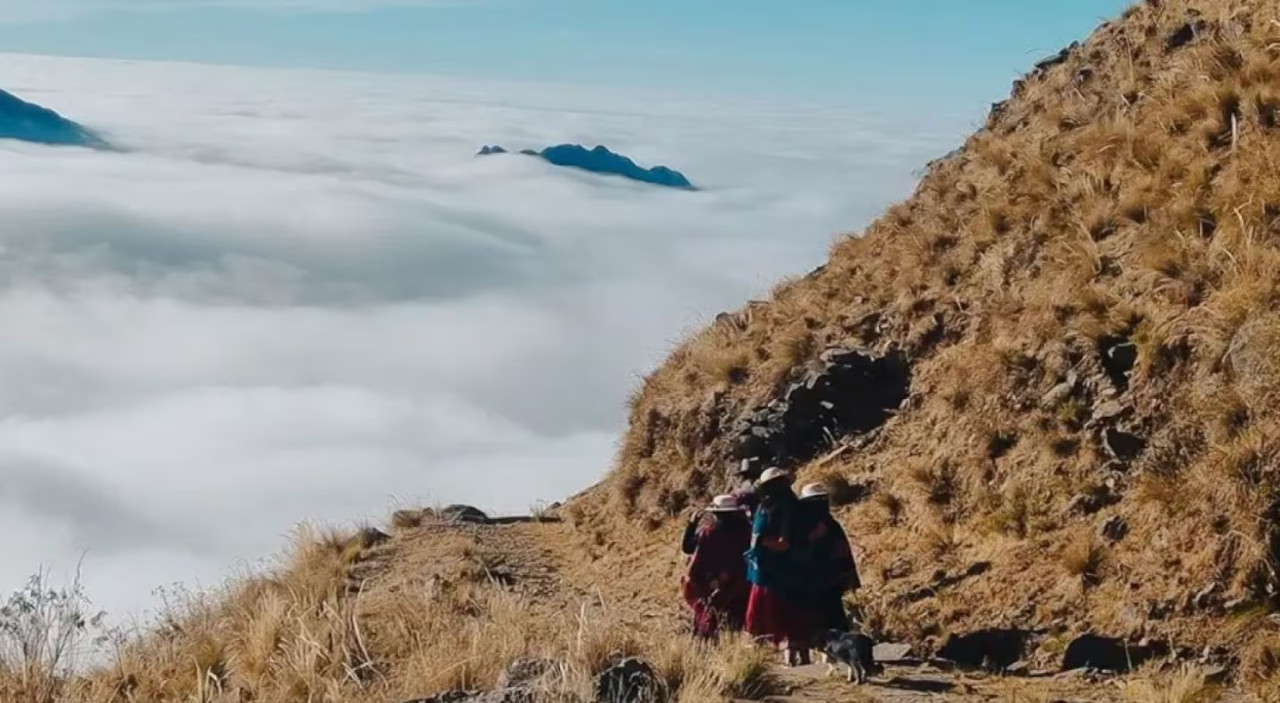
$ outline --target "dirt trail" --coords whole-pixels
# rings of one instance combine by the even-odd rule
[[[466,538],[491,578],[529,596],[531,606],[552,613],[576,612],[584,602],[603,604],[630,625],[643,628],[648,632],[675,636],[684,632],[686,615],[675,590],[681,562],[673,546],[670,555],[654,554],[662,548],[610,551],[609,558],[591,558],[586,537],[565,523],[521,523],[474,525],[430,524],[402,532],[369,563],[369,578],[395,564],[394,572],[427,572],[439,561],[440,545],[450,539]],[[1004,677],[946,671],[927,665],[896,666],[889,664],[884,674],[862,687],[852,686],[838,676],[828,676],[825,664],[791,669],[780,666],[774,671],[783,692],[769,699],[781,703],[884,701],[892,703],[915,703],[923,701],[1120,701],[1128,699],[1114,682],[1092,682],[1080,676]],[[1217,700],[1243,701],[1247,698],[1226,694]],[[654,583],[657,578],[668,578],[670,583]]]

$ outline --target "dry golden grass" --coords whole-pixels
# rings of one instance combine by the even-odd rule
[[[366,549],[355,535],[304,528],[297,533],[293,547],[273,572],[241,578],[222,591],[206,594],[172,594],[157,624],[118,639],[104,666],[77,676],[31,677],[0,660],[0,694],[13,703],[86,703],[140,701],[151,703],[216,703],[250,701],[289,703],[407,700],[447,691],[492,688],[508,664],[524,657],[560,662],[559,668],[538,680],[536,690],[547,698],[591,700],[595,677],[618,656],[639,655],[652,662],[673,701],[698,703],[735,698],[759,698],[774,690],[765,651],[741,639],[711,645],[673,634],[657,622],[638,629],[626,608],[615,609],[596,597],[565,601],[507,586],[496,574],[516,552],[499,551],[458,529],[407,529],[390,543]]]
[[[1154,672],[1144,676],[1121,682],[1120,687],[1124,700],[1134,703],[1209,703],[1219,700],[1222,694],[1221,687],[1207,683],[1203,673],[1194,667],[1184,666],[1175,672],[1164,674]]]

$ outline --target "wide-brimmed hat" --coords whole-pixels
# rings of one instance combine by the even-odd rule
[[[725,494],[727,495],[718,495],[713,498],[710,505],[706,509],[707,512],[717,513],[718,512],[740,512],[742,508],[737,497],[733,495]]]
[[[790,473],[778,467],[771,467],[764,471],[756,482],[756,486],[759,487],[779,481],[785,481],[790,482],[792,478]]]
[[[802,487],[799,497],[803,500],[806,499],[828,498],[830,494],[828,487],[824,484],[819,482],[817,483],[809,483]]]

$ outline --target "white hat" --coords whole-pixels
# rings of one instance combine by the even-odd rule
[[[799,497],[802,499],[817,498],[829,496],[829,490],[825,484],[821,483],[810,483],[802,487]]]
[[[727,494],[715,496],[712,500],[711,504],[706,510],[709,512],[740,512],[742,508],[736,496]]]
[[[775,481],[784,479],[790,481],[791,475],[783,469],[776,467],[772,467],[765,470],[757,481],[756,486],[758,487]]]

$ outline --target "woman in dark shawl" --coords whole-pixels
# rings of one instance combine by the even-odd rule
[[[843,601],[844,594],[861,586],[856,564],[848,538],[840,523],[831,514],[828,490],[823,484],[814,483],[802,487],[799,502],[799,512],[805,535],[802,569],[807,572],[805,583],[809,585],[811,596],[810,609],[821,630],[849,631],[849,620]]]
[[[779,468],[770,468],[763,473],[757,485],[761,500],[754,517],[751,547],[747,554],[748,578],[752,585],[747,614],[747,630],[754,636],[775,646],[785,645],[787,664],[800,665],[809,663],[809,649],[816,644],[814,619],[805,603],[804,573],[795,559],[803,545],[795,537],[805,537],[799,529],[798,500],[791,488],[791,475]]]
[[[693,611],[695,632],[700,637],[714,639],[722,628],[734,631],[741,629],[745,620],[750,586],[747,580],[745,553],[750,546],[751,524],[733,497],[726,495],[716,497],[706,512],[713,516],[713,522],[698,530],[692,556],[684,582],[684,597]]]

